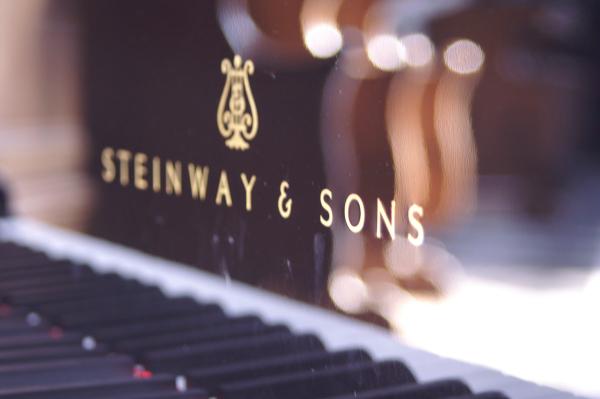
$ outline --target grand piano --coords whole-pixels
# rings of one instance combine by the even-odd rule
[[[52,70],[69,58],[73,93],[71,124],[39,128],[79,139],[63,154],[53,146],[35,148],[52,161],[78,153],[77,177],[54,206],[74,222],[45,223],[22,216],[9,184],[4,187],[5,215],[0,225],[0,398],[96,398],[151,399],[183,398],[346,399],[494,399],[575,398],[575,394],[408,345],[402,340],[403,318],[415,297],[435,301],[444,296],[455,269],[490,262],[514,278],[516,265],[527,264],[537,277],[567,264],[579,272],[594,267],[593,249],[569,238],[583,226],[597,228],[588,199],[593,198],[599,140],[591,133],[596,125],[597,7],[592,1],[340,0],[183,0],[59,1],[43,3],[35,17],[54,34],[38,39],[44,53],[45,91],[63,93],[66,85],[53,83]],[[505,253],[502,239],[517,236],[522,247],[533,248],[544,239],[543,251]],[[567,211],[573,202],[589,213],[582,219]],[[477,319],[468,320],[463,330],[476,329]],[[502,344],[478,337],[488,347]],[[444,337],[443,328],[426,333]],[[503,310],[513,312],[514,303],[505,303]],[[585,181],[571,189],[570,180]],[[37,163],[32,154],[22,162]]]

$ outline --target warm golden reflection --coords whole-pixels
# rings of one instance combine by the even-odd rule
[[[303,34],[304,43],[306,47],[312,55],[318,58],[328,58],[333,56],[341,50],[343,43],[343,38],[339,27],[336,21],[339,8],[341,4],[341,0],[305,0],[300,17]]]
[[[477,171],[477,153],[471,123],[471,101],[473,93],[478,81],[478,75],[468,77],[455,75],[446,71],[440,78],[435,95],[434,104],[434,121],[435,133],[440,149],[440,159],[443,176],[438,211],[441,216],[456,218],[464,216],[473,210],[476,199]]]
[[[391,150],[395,168],[395,195],[401,206],[407,206],[411,203],[417,203],[424,204],[428,203],[430,196],[430,184],[431,178],[423,126],[422,109],[426,81],[422,75],[420,79],[414,79],[418,76],[413,73],[398,74],[392,81],[389,91],[386,112],[386,119]]]
[[[468,39],[459,39],[449,45],[444,52],[444,58],[445,64],[449,70],[459,74],[470,74],[478,72],[483,65],[485,56],[483,51],[479,45]]]

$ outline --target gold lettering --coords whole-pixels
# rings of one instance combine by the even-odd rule
[[[181,162],[178,161],[174,162],[167,160],[165,164],[165,168],[166,174],[165,178],[166,180],[165,185],[165,189],[167,194],[171,194],[175,193],[177,196],[181,195],[182,187],[182,179]]]
[[[116,171],[114,161],[114,151],[111,147],[107,147],[102,150],[101,157],[101,161],[103,168],[102,173],[102,177],[104,181],[108,183],[113,182],[116,176]]]
[[[327,227],[331,227],[333,222],[333,215],[331,205],[324,199],[328,196],[330,201],[332,198],[332,191],[326,188],[321,191],[320,196],[320,202],[323,209],[328,215],[325,219],[322,214],[320,217],[320,221],[323,226]]]
[[[252,208],[252,193],[254,186],[256,182],[256,177],[254,174],[248,182],[248,179],[245,173],[241,173],[241,179],[245,190],[246,198],[246,210],[251,212]]]
[[[423,226],[421,222],[415,215],[417,215],[422,218],[424,213],[422,207],[416,204],[410,206],[408,213],[409,223],[416,231],[416,236],[412,235],[412,233],[408,233],[407,237],[409,242],[413,245],[418,247],[422,245],[424,241],[424,230]]]
[[[118,159],[120,163],[120,181],[121,185],[126,186],[129,182],[129,164],[128,164],[131,159],[131,152],[123,149],[119,149],[116,153]]]
[[[194,198],[198,198],[201,200],[205,200],[206,196],[207,186],[208,181],[209,169],[207,166],[201,167],[190,163],[188,165],[188,169],[191,188],[192,196]]]
[[[392,240],[395,239],[395,204],[396,206],[395,200],[392,200],[391,203],[390,218],[386,213],[383,204],[379,198],[377,198],[377,211],[376,234],[376,238],[382,238],[381,228],[381,224],[382,218],[390,237]]]
[[[361,198],[357,194],[353,193],[347,197],[345,202],[344,209],[344,214],[346,223],[349,229],[354,233],[360,233],[364,227],[365,219],[365,213],[364,204]],[[357,202],[359,209],[359,216],[358,223],[352,224],[350,217],[350,207],[353,202]]]
[[[146,154],[142,153],[136,153],[134,157],[134,185],[137,189],[142,190],[146,190],[148,186],[148,183],[146,179],[147,171],[148,170],[146,165],[148,158]]]
[[[292,209],[292,199],[287,197],[287,189],[289,189],[289,183],[285,180],[280,183],[280,195],[278,201],[278,210],[280,214],[284,219],[288,219],[291,215]]]
[[[230,189],[228,181],[228,177],[226,172],[223,169],[220,174],[220,177],[216,196],[215,201],[217,205],[221,205],[223,197],[225,200],[227,207],[232,207],[232,201]]]
[[[159,157],[154,157],[152,161],[152,183],[153,191],[155,192],[159,192],[161,188],[161,169],[160,171],[161,162]]]

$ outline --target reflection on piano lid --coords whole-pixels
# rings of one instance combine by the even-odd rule
[[[2,304],[0,308],[0,398],[208,398],[373,398],[567,398],[571,395],[523,381],[491,370],[444,358],[406,346],[381,329],[234,282],[227,282],[184,265],[150,256],[119,245],[23,220],[13,219],[1,223],[0,265]]]
[[[561,4],[555,1],[289,0],[180,0],[175,4],[166,0],[53,1],[31,14],[74,21],[59,37],[70,37],[69,51],[78,52],[80,73],[62,73],[80,77],[81,129],[52,129],[66,137],[86,132],[74,147],[60,147],[62,155],[89,144],[77,157],[54,165],[80,165],[89,153],[88,168],[63,190],[95,188],[98,194],[86,207],[89,218],[71,215],[73,201],[61,203],[62,211],[86,233],[114,244],[17,220],[3,224],[5,238],[59,256],[52,262],[42,254],[9,244],[1,247],[0,397],[49,397],[242,397],[429,398],[446,397],[513,398],[564,397],[568,395],[497,373],[406,347],[375,327],[351,321],[305,304],[335,309],[402,331],[409,297],[439,298],[445,273],[460,262],[431,234],[467,224],[476,207],[482,175],[509,175],[522,186],[513,215],[551,219],[565,178],[579,171],[572,160],[585,146],[596,120],[598,58],[594,4],[584,0]],[[489,252],[501,247],[488,230],[469,229],[459,243],[490,261]],[[589,254],[563,252],[585,267],[593,261]],[[60,84],[48,84],[44,98],[52,99]],[[35,150],[55,159],[58,153],[44,145]],[[579,224],[558,223],[568,236]],[[48,57],[61,45],[50,35]],[[523,246],[522,236],[501,233],[506,236]],[[590,212],[583,212],[586,223],[597,225]],[[114,243],[170,260],[142,255]],[[493,244],[483,253],[483,235]],[[34,205],[48,200],[34,195]]]

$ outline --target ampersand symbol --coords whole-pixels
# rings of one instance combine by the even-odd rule
[[[284,219],[288,219],[290,217],[292,209],[292,199],[287,197],[287,189],[289,189],[289,183],[284,180],[280,185],[280,195],[278,201],[278,209],[280,214]]]

